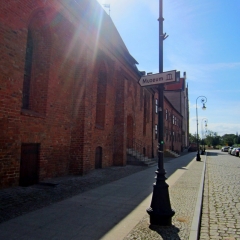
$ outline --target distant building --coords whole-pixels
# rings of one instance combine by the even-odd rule
[[[169,100],[165,97],[164,107],[165,125],[164,123],[165,140],[165,144],[164,146],[165,150],[168,149],[176,152],[179,153],[182,151],[182,143],[183,145],[182,138],[182,133],[183,117],[173,106]]]
[[[188,88],[186,85],[186,75],[182,78],[179,79],[181,80],[177,83],[169,85],[166,85],[164,94],[174,107],[182,116],[182,124],[181,122],[182,131],[181,135],[182,141],[182,147],[186,149],[189,145],[189,103],[188,92]]]

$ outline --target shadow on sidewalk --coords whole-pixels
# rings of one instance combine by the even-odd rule
[[[218,156],[219,154],[215,152],[210,152],[208,151],[207,155],[210,156]]]
[[[174,226],[175,225],[170,226],[162,227],[154,225],[150,225],[149,228],[153,231],[154,231],[159,234],[162,238],[163,240],[172,239],[178,240],[178,239],[180,240],[180,238],[178,234],[180,230],[178,230],[180,229]]]
[[[154,181],[155,174],[154,172],[155,166],[150,168],[135,166],[127,166],[125,167],[113,167],[94,171],[84,176],[73,176],[63,177],[49,181],[48,183],[55,184],[53,188],[42,184],[39,188],[35,186],[23,188],[19,187],[0,191],[0,220],[7,223],[1,227],[8,226],[11,230],[17,221],[19,224],[18,235],[25,234],[24,231],[27,227],[29,234],[39,235],[40,234],[55,234],[55,239],[63,239],[62,234],[69,234],[66,239],[73,239],[74,235],[81,236],[81,239],[101,239],[104,236],[137,208],[152,192],[152,185]],[[142,222],[144,228],[143,235],[150,230],[164,240],[171,239],[180,239],[180,230],[174,225],[169,227],[149,226],[149,222],[144,219]],[[184,169],[193,159],[193,152],[171,160],[164,166],[167,172],[166,176],[168,177],[179,169]],[[23,215],[29,212],[33,213],[13,221],[5,222],[8,220],[17,216]],[[45,207],[50,206],[40,211],[32,212],[33,211]],[[7,230],[7,236],[11,235],[12,231]],[[130,238],[125,239],[134,239],[130,233]],[[148,219],[144,208],[144,212],[141,216],[145,214]],[[8,237],[3,239],[12,239]],[[136,234],[140,234],[137,230]],[[86,238],[82,236],[90,236]],[[138,235],[135,239],[139,239]]]

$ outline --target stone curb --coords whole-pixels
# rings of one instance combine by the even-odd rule
[[[124,240],[137,239],[153,240],[164,239],[181,239],[198,240],[200,232],[201,216],[204,184],[206,163],[206,154],[203,161],[199,162],[202,166],[197,167],[196,158],[195,158],[183,169],[179,169],[172,175],[170,177],[167,182],[169,185],[170,194],[178,194],[178,191],[186,191],[185,193],[191,192],[195,192],[193,196],[189,196],[189,199],[183,199],[179,195],[174,202],[172,198],[172,206],[177,205],[180,197],[183,202],[183,208],[179,209],[178,214],[175,215],[173,219],[173,225],[168,227],[158,226],[154,226],[150,227],[149,222],[149,216],[145,215],[142,219],[139,219],[139,223],[133,228],[129,229],[129,233],[125,235]],[[191,179],[195,171],[198,171],[199,168],[199,173],[196,177],[192,183]],[[185,171],[192,168],[192,164],[193,166],[193,171],[190,175]],[[190,182],[189,183],[189,189],[184,187],[186,181]],[[192,185],[198,178],[198,181],[196,185]],[[189,201],[190,205],[186,204],[185,200]],[[188,223],[187,218],[191,221]],[[196,186],[196,190],[194,190],[194,186]],[[185,174],[188,174],[187,179]],[[117,239],[123,239],[122,237]],[[191,206],[192,202],[194,204]]]
[[[206,162],[207,154],[206,152],[204,163],[204,165],[201,178],[199,190],[197,199],[196,206],[194,213],[194,216],[192,222],[190,233],[189,240],[195,240],[199,239],[200,229],[201,220],[201,216],[203,200],[203,195],[204,185],[206,166]]]

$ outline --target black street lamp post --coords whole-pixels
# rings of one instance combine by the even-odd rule
[[[201,99],[201,103],[203,104],[202,109],[205,110],[206,108],[205,103],[207,102],[207,98],[204,96],[199,96],[196,100],[196,113],[197,129],[197,151],[196,160],[199,161],[201,160],[199,150],[199,142],[198,127],[198,114],[197,105],[197,101],[200,97]]]
[[[202,136],[202,148],[201,155],[204,155],[205,153],[205,134],[207,126],[208,120],[207,118],[203,118],[201,121]],[[205,123],[205,130],[204,132],[203,125],[203,120],[206,120],[204,121]]]
[[[156,172],[156,182],[153,187],[153,193],[150,208],[147,209],[147,212],[150,216],[150,225],[171,226],[172,224],[172,218],[175,213],[171,208],[170,200],[169,195],[168,188],[168,184],[164,181],[166,180],[164,166],[164,124],[163,120],[164,98],[164,85],[160,84],[158,87],[158,98],[159,98],[158,117],[158,168]],[[165,40],[167,36],[163,32],[163,26],[162,5],[162,0],[159,0],[159,60],[159,73],[163,73],[163,40]]]

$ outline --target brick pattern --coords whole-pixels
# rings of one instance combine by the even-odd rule
[[[164,117],[165,119],[164,124],[165,138],[164,136],[165,141],[165,145],[164,150],[169,149],[179,153],[182,151],[182,135],[181,133],[183,117],[181,115],[172,105],[165,97],[164,106]]]
[[[73,2],[68,0],[50,1],[31,0],[19,1],[13,1],[2,0],[0,6],[0,54],[0,126],[1,130],[0,141],[0,188],[19,185],[19,177],[21,149],[22,143],[34,143],[39,144],[39,180],[72,174],[85,174],[95,168],[95,153],[97,146],[102,148],[102,168],[114,165],[126,166],[127,122],[128,115],[133,119],[132,130],[133,137],[144,143],[148,157],[152,157],[156,151],[157,143],[153,143],[156,114],[153,115],[155,94],[147,90],[142,90],[138,83],[140,75],[134,66],[134,62],[126,49],[115,28],[106,16],[100,6],[92,1]],[[106,85],[104,89],[104,97],[105,111],[99,111],[100,115],[104,120],[101,128],[96,127],[96,117],[99,101],[98,88],[99,68],[100,63],[104,63],[106,75]],[[97,13],[103,17],[100,35],[97,23],[101,20],[92,18]],[[29,94],[29,105],[23,107],[24,94]],[[27,46],[32,48],[32,52],[28,57]],[[27,72],[30,80],[23,79]],[[106,38],[106,33],[111,34],[112,38]],[[26,64],[32,59],[31,65]],[[24,86],[28,86],[25,90]]]

